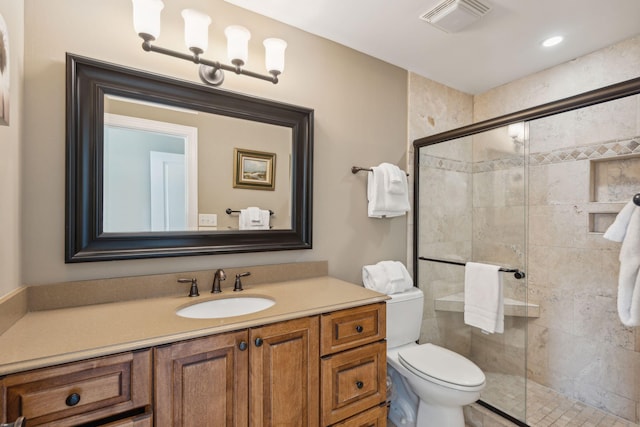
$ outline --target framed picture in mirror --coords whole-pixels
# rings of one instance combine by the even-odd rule
[[[273,191],[275,188],[275,168],[276,154],[272,153],[234,148],[233,188],[239,188],[265,190],[269,190]]]

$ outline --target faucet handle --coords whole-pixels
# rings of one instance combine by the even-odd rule
[[[233,291],[235,292],[238,291],[242,291],[243,289],[241,281],[241,277],[245,277],[250,275],[252,273],[248,272],[243,272],[245,273],[236,274],[236,277]]]
[[[191,283],[191,286],[190,291],[188,296],[191,297],[195,297],[199,296],[199,292],[196,278],[179,278],[177,281],[180,283]]]

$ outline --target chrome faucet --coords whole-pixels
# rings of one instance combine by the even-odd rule
[[[226,278],[226,273],[221,269],[217,269],[215,273],[214,274],[213,283],[211,293],[221,293],[220,281],[224,281]]]

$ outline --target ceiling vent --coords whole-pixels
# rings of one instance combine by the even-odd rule
[[[444,31],[450,33],[456,32],[470,25],[490,11],[491,7],[486,1],[482,2],[475,0],[444,0],[433,8],[419,17],[424,20]]]

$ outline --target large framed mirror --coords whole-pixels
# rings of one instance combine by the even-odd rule
[[[91,261],[301,249],[311,249],[312,208],[313,109],[271,101],[125,67],[67,53],[66,251],[66,263]],[[259,212],[265,214],[248,220],[239,216]]]

